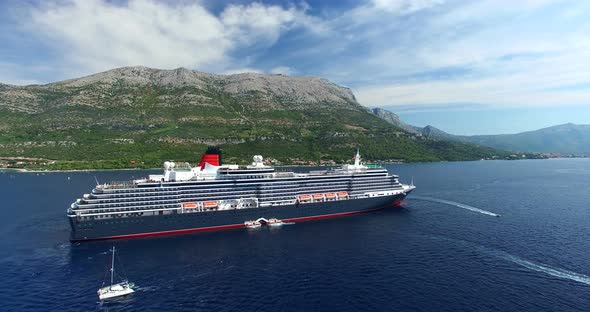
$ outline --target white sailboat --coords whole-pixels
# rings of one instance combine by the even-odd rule
[[[104,286],[104,280],[102,286],[97,292],[100,300],[104,300],[118,297],[127,295],[132,293],[135,291],[131,288],[134,286],[133,283],[129,283],[126,279],[119,283],[114,284],[115,267],[114,269],[115,259],[115,248],[113,245],[112,252],[112,258],[110,271],[111,273],[110,282],[110,286]]]

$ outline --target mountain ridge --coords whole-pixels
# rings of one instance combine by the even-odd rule
[[[590,155],[590,125],[586,124],[582,124],[564,123],[566,124],[557,125],[530,131],[513,134],[489,135],[482,135],[466,136],[464,141],[481,145],[521,152],[556,153],[571,154]]]
[[[421,133],[419,129],[402,121],[398,115],[390,111],[380,108],[373,108],[372,113],[389,123],[395,126],[408,132],[417,134]]]
[[[537,153],[548,153],[582,155],[590,155],[590,124],[580,124],[568,123],[512,134],[480,135],[454,135],[430,125],[423,127],[418,127],[406,124],[395,114],[384,109],[379,109],[394,115],[398,118],[391,123],[396,124],[404,124],[410,127],[414,127],[418,131],[426,138],[441,140],[448,140],[475,144],[503,150],[509,150],[514,152]],[[390,119],[386,118],[384,120],[388,121]],[[384,115],[384,113],[375,115]],[[374,112],[378,109],[373,109]]]
[[[112,86],[135,86],[144,87],[152,85],[167,88],[178,88],[187,87],[199,89],[203,91],[209,89],[238,96],[243,96],[253,92],[259,92],[263,95],[271,94],[280,97],[290,98],[292,104],[330,102],[331,104],[356,103],[356,99],[349,88],[342,87],[322,78],[314,77],[292,77],[281,75],[267,75],[255,73],[245,73],[226,75],[209,74],[184,68],[180,68],[169,70],[162,70],[140,66],[118,68],[78,78],[40,85],[15,86],[2,91],[20,92],[21,96],[17,100],[25,101],[34,99],[30,92],[50,92],[56,89],[66,89],[73,90],[93,86],[104,92],[105,97],[112,91]],[[18,110],[19,105],[8,105],[9,109]],[[31,102],[36,109],[41,109],[37,103]]]
[[[248,73],[225,75],[209,74],[184,68],[162,70],[145,67],[123,67],[79,78],[45,84],[19,87],[0,88],[0,156],[44,158],[76,163],[70,167],[96,166],[96,162],[105,162],[105,167],[128,167],[130,163],[142,163],[149,167],[158,166],[164,160],[195,161],[206,145],[220,145],[225,151],[228,160],[239,162],[247,161],[253,154],[261,152],[283,163],[335,161],[344,163],[358,146],[367,159],[409,161],[470,160],[506,154],[504,152],[463,143],[429,140],[416,133],[391,124],[376,116],[366,107],[359,104],[351,90],[322,78]]]

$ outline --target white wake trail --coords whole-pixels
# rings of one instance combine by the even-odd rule
[[[556,277],[570,280],[585,284],[590,286],[590,277],[586,275],[579,273],[558,268],[555,268],[547,265],[535,263],[500,251],[500,256],[504,259],[534,271],[540,272]]]
[[[427,236],[431,238],[452,242],[474,248],[484,254],[517,264],[527,269],[562,279],[570,280],[590,286],[590,276],[560,268],[554,267],[541,263],[537,263],[508,253],[503,251],[487,247],[463,240],[454,239],[442,236]]]
[[[475,207],[456,202],[440,199],[422,196],[412,196],[409,198],[414,199],[427,201],[441,203],[454,206],[460,208],[461,208],[475,212],[496,217],[500,217],[500,214],[498,214],[485,210]]]

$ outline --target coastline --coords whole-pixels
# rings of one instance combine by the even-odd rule
[[[34,168],[36,169],[20,168],[0,168],[0,172],[34,173],[52,173],[75,172],[86,172],[109,171],[131,171],[138,170],[136,171],[161,170],[161,167],[153,167],[151,168],[107,168],[85,169],[42,169]],[[541,158],[509,159],[485,159],[463,160],[450,160],[428,161],[412,161],[390,162],[382,162],[374,161],[368,163],[370,164],[386,165],[399,164],[408,164],[431,163],[458,162],[492,161],[510,161],[533,160],[569,159],[588,159],[589,157],[557,157],[553,158]],[[336,166],[339,164],[324,164],[320,165],[298,164],[291,164],[287,165],[274,165],[274,167],[279,169],[284,168],[291,168],[295,167],[300,168],[327,168]]]
[[[68,172],[84,172],[107,171],[122,171],[145,170],[158,170],[162,168],[123,168],[101,169],[67,169],[63,170],[53,169],[45,169],[47,170],[39,169],[15,168],[0,168],[0,172],[7,172],[30,173],[45,173]]]

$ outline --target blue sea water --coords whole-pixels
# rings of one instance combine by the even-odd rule
[[[177,236],[72,244],[68,242],[69,229],[64,211],[73,200],[91,189],[96,181],[123,180],[146,175],[146,171],[39,173],[0,172],[0,311],[408,311],[588,311],[590,303],[590,159],[557,159],[553,160],[492,161],[388,165],[408,183],[412,177],[418,188],[407,200],[404,207],[348,217],[300,223],[276,229],[234,230]],[[128,298],[104,304],[97,303],[96,291],[101,284],[109,258],[107,251],[114,244],[118,249],[123,271],[140,288]]]

